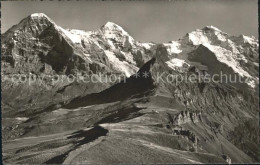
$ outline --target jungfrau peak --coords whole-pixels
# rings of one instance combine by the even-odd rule
[[[188,54],[192,54],[195,49],[196,51],[201,44],[206,48],[211,52],[212,52],[217,59],[218,60],[214,62],[218,62],[232,69],[234,73],[238,74],[242,77],[246,77],[250,79],[248,83],[249,86],[254,87],[258,84],[257,71],[259,66],[254,62],[259,60],[257,58],[257,53],[259,48],[258,41],[255,39],[247,36],[241,35],[242,37],[231,36],[215,27],[211,26],[207,26],[201,29],[198,29],[188,34],[181,39],[177,41],[173,41],[170,43],[164,44],[170,49],[168,49],[170,56],[174,55],[181,59],[189,61],[202,62],[196,60],[196,55],[189,58]],[[248,52],[251,52],[255,55],[251,55],[251,57],[248,57]],[[207,67],[213,67],[213,64],[207,63]],[[206,56],[203,58],[211,58]],[[217,71],[220,72],[220,70]]]

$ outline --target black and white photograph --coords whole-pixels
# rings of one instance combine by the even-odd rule
[[[24,164],[79,164],[83,165],[108,164],[112,165],[127,164],[256,164],[260,163],[259,138],[259,59],[258,0],[121,0],[6,0],[1,2],[1,121],[2,163],[7,165]]]

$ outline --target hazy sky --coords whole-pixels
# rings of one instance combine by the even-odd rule
[[[241,34],[258,37],[258,29],[257,0],[200,0],[156,1],[144,1],[140,0],[138,1],[72,1],[54,1],[40,1],[36,2],[32,1],[14,2],[2,2],[2,33],[25,17],[33,13],[43,12],[59,25],[65,28],[71,28],[85,30],[93,30],[97,29],[108,21],[114,22],[122,27],[137,40],[143,42],[147,42],[151,41],[158,42],[167,42],[171,40],[176,40],[183,36],[187,33],[199,28],[209,25],[215,26],[225,32],[235,35]]]

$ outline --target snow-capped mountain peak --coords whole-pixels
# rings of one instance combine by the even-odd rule
[[[116,35],[123,36],[127,36],[132,38],[122,27],[112,22],[107,22],[106,24],[101,27],[101,29],[103,32],[107,37],[112,37],[110,36],[114,34]]]
[[[210,30],[215,31],[222,32],[220,29],[214,26],[210,25],[211,26],[207,26],[202,29],[203,30]]]
[[[46,14],[42,13],[34,13],[29,16],[32,18],[40,18],[44,17],[50,19]]]
[[[108,22],[104,25],[103,25],[102,29],[104,30],[111,31],[119,31],[123,33],[123,34],[127,34],[127,32],[120,26],[112,22]]]
[[[32,14],[22,20],[17,24],[13,26],[7,31],[2,35],[7,36],[3,38],[4,40],[13,36],[16,36],[20,34],[24,34],[33,36],[41,34],[45,29],[51,26],[56,26],[56,25],[48,16],[43,13],[35,13],[33,14]]]
[[[115,28],[113,27],[122,28],[120,26],[113,22],[108,21],[107,24],[106,22],[104,26],[103,24],[104,27],[109,28]]]
[[[131,36],[120,26],[112,22],[108,22],[100,28],[103,34],[104,38],[108,39],[110,43],[110,45],[112,44],[111,42],[121,43],[123,44],[128,43],[132,46],[133,46],[135,42],[132,36]]]
[[[257,60],[258,44],[258,40],[252,37],[244,36],[246,35],[234,36],[228,35],[228,34],[213,26],[207,26],[188,33],[182,38],[177,41],[173,41],[163,45],[167,48],[169,59],[166,63],[178,68],[183,68],[181,64],[174,61],[176,57],[182,60],[189,61],[189,57],[192,52],[197,52],[195,56],[192,60],[196,59],[196,62],[201,62],[201,59],[197,59],[196,56],[205,58],[209,58],[209,62],[211,58],[218,59],[212,64],[207,63],[209,69],[214,70],[213,66],[217,64],[214,63],[220,63],[220,65],[226,66],[232,69],[232,72],[241,76],[242,77],[246,77],[255,80],[255,83],[251,82],[248,85],[252,87],[255,87],[257,83],[257,70],[253,69],[253,66],[259,67],[255,63],[258,59]],[[207,50],[209,50],[213,56],[206,55]],[[197,49],[202,50],[206,51],[197,51]],[[199,49],[200,46],[203,49]]]
[[[34,13],[30,15],[26,18],[25,19],[24,21],[27,22],[28,25],[31,26],[29,25],[46,24],[51,24],[56,25],[54,21],[45,14],[43,13]]]
[[[227,41],[228,36],[227,33],[224,32],[217,28],[213,26],[207,26],[201,29],[196,29],[196,30],[189,33],[182,39],[183,42],[190,43],[194,45],[198,45],[206,43],[211,43],[215,44],[215,43],[219,44],[219,43]]]

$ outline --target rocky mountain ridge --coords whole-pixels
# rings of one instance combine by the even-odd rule
[[[154,52],[158,44],[148,43],[141,43],[135,40],[121,27],[112,22],[108,22],[98,30],[86,32],[81,30],[65,29],[57,25],[48,17],[42,13],[37,13],[31,15],[23,20],[17,25],[8,30],[3,36],[3,54],[8,56],[5,58],[15,61],[16,56],[10,57],[8,55],[12,54],[10,50],[16,51],[19,49],[19,45],[15,46],[16,40],[16,36],[20,33],[25,32],[28,34],[27,38],[31,36],[35,38],[35,40],[41,43],[41,41],[46,42],[49,44],[46,37],[43,32],[47,29],[47,31],[52,31],[59,34],[59,36],[48,36],[54,39],[58,38],[63,38],[73,50],[73,54],[80,57],[74,59],[74,55],[71,55],[70,59],[62,63],[63,70],[56,66],[60,64],[50,64],[50,67],[57,72],[64,72],[64,68],[68,67],[66,73],[74,72],[71,70],[75,69],[80,71],[85,70],[93,65],[98,66],[99,70],[113,70],[122,72],[128,76],[134,74],[143,63],[148,61],[151,57],[147,57],[147,51]],[[167,48],[170,61],[167,61],[171,67],[178,67],[186,63],[188,59],[187,55],[195,50],[201,45],[213,53],[219,62],[229,67],[236,73],[243,77],[248,77],[252,79],[251,87],[254,87],[257,80],[258,60],[257,54],[259,45],[257,39],[242,35],[237,37],[228,35],[228,34],[212,26],[206,26],[205,28],[199,29],[187,34],[182,38],[177,41],[173,41],[162,44]],[[74,64],[77,66],[70,66],[71,61],[79,61],[79,64]],[[55,50],[56,55],[61,50]],[[10,38],[8,43],[5,38]],[[95,56],[91,55],[94,51]],[[14,43],[14,49],[11,47]],[[44,35],[44,39],[40,38]],[[37,47],[36,42],[34,47]],[[43,44],[43,49],[46,49]],[[41,55],[44,56],[51,56],[49,55]],[[20,54],[14,52],[13,54]],[[82,64],[84,62],[89,64]]]

